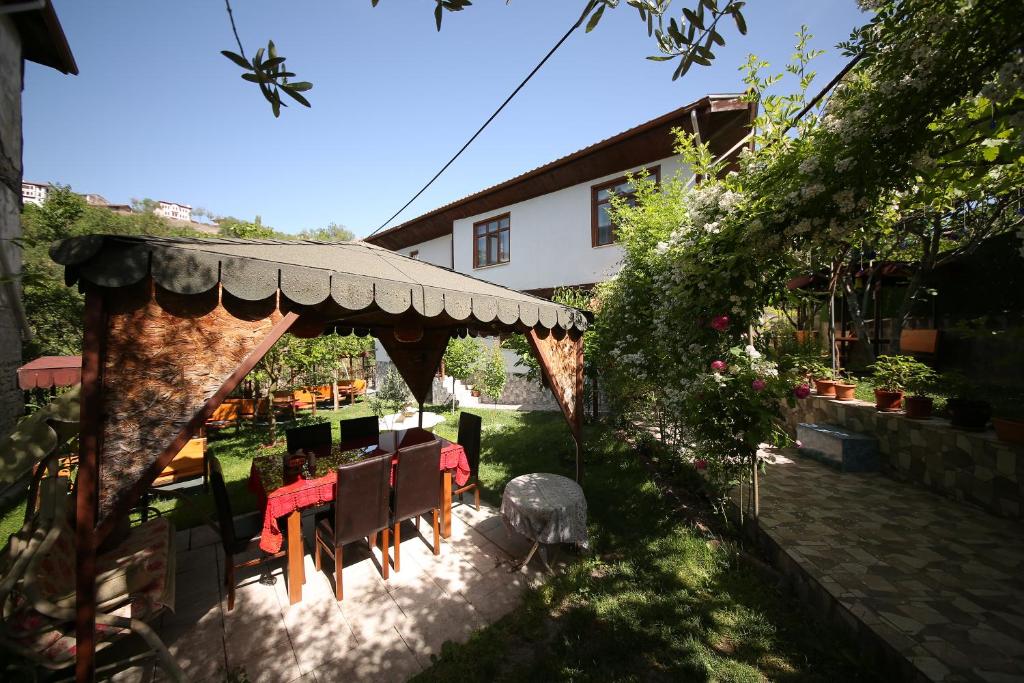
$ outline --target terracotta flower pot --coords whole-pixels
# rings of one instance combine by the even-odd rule
[[[933,401],[930,397],[920,396],[907,396],[904,402],[905,412],[905,416],[910,419],[927,419],[931,417],[933,408]]]
[[[836,393],[836,382],[832,380],[819,379],[815,379],[814,382],[817,395],[825,397],[835,397]]]
[[[876,401],[876,409],[883,412],[895,412],[901,409],[904,391],[896,391],[894,392],[876,388],[874,394]]]
[[[947,401],[947,406],[950,416],[950,420],[953,427],[970,431],[984,431],[992,412],[991,406],[987,401],[958,398],[952,398]]]
[[[1024,444],[1024,420],[1020,420],[996,417],[992,419],[993,425],[1000,440],[1010,443],[1020,444]]]
[[[477,389],[472,389],[470,394],[474,397],[480,397],[481,395],[481,391]]]
[[[854,400],[856,385],[836,382],[835,385],[835,399],[839,401],[847,401]]]

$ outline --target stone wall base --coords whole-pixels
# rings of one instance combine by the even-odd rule
[[[922,485],[951,498],[976,504],[999,516],[1024,519],[1024,447],[1000,441],[992,430],[977,433],[954,429],[946,419],[911,420],[898,413],[881,413],[870,403],[859,401],[842,402],[815,396],[797,402],[796,408],[783,407],[787,425],[794,436],[797,423],[817,423],[837,425],[847,430],[876,436],[882,458],[882,471],[892,477]]]

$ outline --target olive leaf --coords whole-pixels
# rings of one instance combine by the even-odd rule
[[[306,81],[289,82],[296,74],[285,69],[286,58],[278,54],[274,43],[271,39],[265,48],[259,48],[250,62],[241,54],[225,50],[220,52],[227,58],[246,71],[240,75],[244,81],[257,84],[263,96],[270,103],[274,117],[279,117],[281,108],[289,105],[281,100],[281,92],[305,107],[312,107],[307,98],[299,93],[312,89],[313,83]]]

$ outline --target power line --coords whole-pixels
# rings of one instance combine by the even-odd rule
[[[458,151],[451,158],[417,193],[387,220],[366,237],[371,237],[383,229],[410,205],[461,155],[529,81],[582,23],[586,16],[585,11],[572,26],[530,72],[525,78]]]

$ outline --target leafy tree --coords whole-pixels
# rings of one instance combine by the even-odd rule
[[[396,366],[392,363],[375,395],[370,400],[371,411],[380,419],[396,413],[410,401],[411,394]]]
[[[709,66],[715,57],[711,47],[726,45],[719,22],[727,18],[733,22],[738,32],[745,35],[748,30],[742,12],[746,2],[742,0],[693,0],[674,17],[670,11],[672,0],[626,0],[625,4],[637,10],[641,22],[646,25],[648,36],[654,38],[659,54],[647,57],[653,61],[678,61],[672,81],[683,75],[695,64]],[[248,58],[236,26],[230,0],[225,0],[225,6],[239,52],[222,50],[221,54],[243,69],[241,79],[257,85],[262,95],[270,104],[274,117],[280,117],[280,108],[288,105],[281,97],[281,92],[306,107],[312,106],[302,93],[312,89],[314,85],[307,81],[289,81],[296,75],[285,67],[286,58],[279,55],[273,40],[269,41],[266,49],[259,48],[252,59]],[[606,10],[619,8],[622,0],[586,0],[581,13],[566,37],[586,22],[586,33],[597,27]],[[473,4],[470,0],[435,0],[434,16],[436,27],[440,32],[444,12],[458,12]],[[371,0],[375,8],[380,0]]]
[[[303,230],[297,234],[297,238],[310,240],[335,242],[340,241],[350,241],[355,239],[354,233],[346,227],[332,222],[327,227],[309,229]]]
[[[452,411],[455,411],[455,380],[466,381],[474,374],[480,361],[481,355],[481,350],[479,345],[473,337],[460,338],[456,337],[449,340],[443,359],[445,370],[448,375],[452,377],[453,386],[452,393]]]
[[[132,198],[130,203],[133,211],[137,213],[146,213],[153,214],[160,204],[156,200],[149,198]]]
[[[102,207],[91,206],[68,186],[53,185],[43,205],[25,205],[22,216],[23,236],[21,240],[23,264],[21,278],[23,302],[33,333],[33,339],[23,345],[23,357],[33,358],[43,355],[77,355],[81,350],[84,298],[76,289],[65,285],[62,267],[51,260],[48,250],[53,242],[64,238],[95,233],[126,235],[149,235],[166,236],[199,234],[187,228],[178,227],[151,213],[118,214]]]
[[[217,219],[218,231],[222,236],[249,239],[289,238],[290,236],[279,233],[269,226],[263,225],[261,217],[257,215],[252,222],[229,216]]]
[[[495,341],[488,356],[480,362],[478,373],[478,380],[483,393],[491,397],[494,403],[498,401],[507,382],[507,377],[504,357],[499,343]]]

